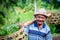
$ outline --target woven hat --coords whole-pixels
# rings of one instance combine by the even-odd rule
[[[48,14],[48,11],[47,11],[43,8],[39,9],[35,12],[37,13],[34,13],[34,16],[38,14],[43,15],[47,17],[51,16],[51,15],[50,11]]]

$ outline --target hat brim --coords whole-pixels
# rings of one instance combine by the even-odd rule
[[[41,15],[45,16],[47,18],[49,16],[42,14],[34,14],[34,16]]]

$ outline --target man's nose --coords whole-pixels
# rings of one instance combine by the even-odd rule
[[[40,18],[39,18],[38,20],[44,20]]]

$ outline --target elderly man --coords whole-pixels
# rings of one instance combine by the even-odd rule
[[[50,29],[46,23],[45,21],[49,15],[47,13],[45,9],[42,8],[40,9],[34,14],[35,20],[30,23],[29,25],[25,26],[25,29],[24,30],[28,36],[28,40],[52,40],[52,37]]]

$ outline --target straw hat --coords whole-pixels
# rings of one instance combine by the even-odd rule
[[[47,11],[43,8],[40,9],[35,12],[37,13],[34,13],[34,16],[38,14],[43,15],[47,17],[50,17],[51,15],[52,14],[48,11]]]

